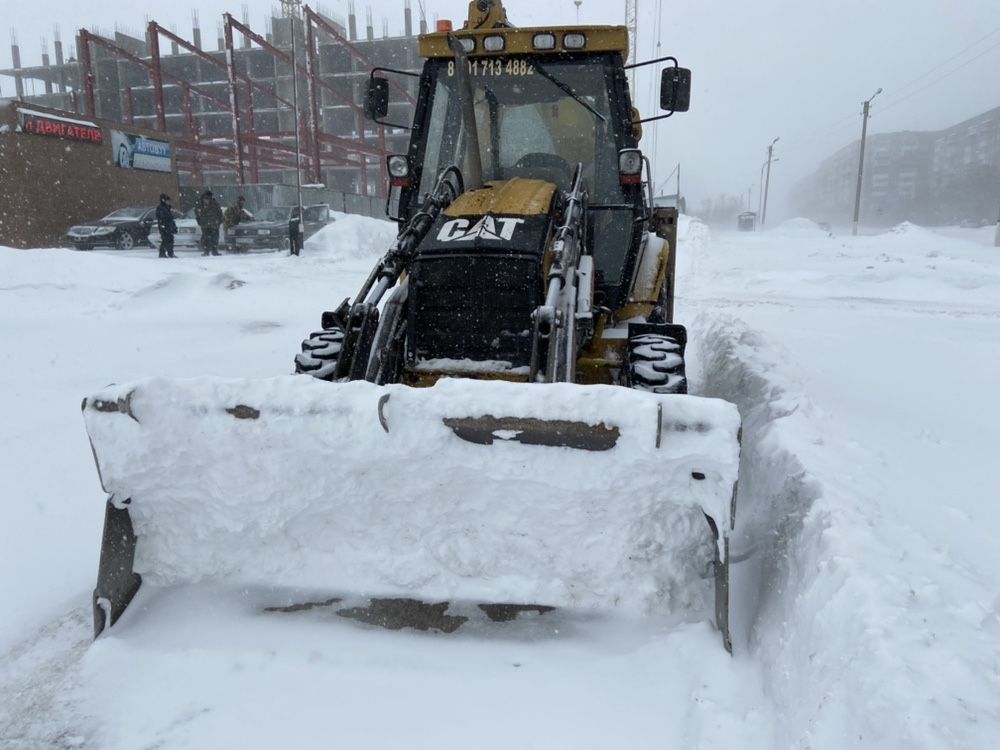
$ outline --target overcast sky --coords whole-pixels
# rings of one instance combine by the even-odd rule
[[[639,58],[654,56],[658,35],[661,55],[673,55],[694,72],[691,110],[657,124],[654,172],[658,184],[680,161],[683,191],[695,207],[706,197],[724,193],[744,195],[752,185],[754,208],[758,200],[758,182],[768,143],[777,137],[768,216],[783,217],[792,185],[832,152],[859,139],[861,102],[883,87],[873,104],[870,132],[939,129],[1000,105],[1000,0],[639,0]],[[40,64],[42,37],[52,46],[54,24],[58,23],[67,51],[79,26],[141,31],[149,17],[190,39],[192,3],[121,0],[82,3],[77,0],[40,0],[6,4],[0,22],[17,33],[23,65]],[[577,10],[573,0],[505,0],[511,22],[519,26],[575,23]],[[402,33],[404,0],[355,0],[361,27],[367,7],[372,7],[376,34],[381,35],[383,17],[388,19],[390,36]],[[242,18],[242,1],[204,0],[197,3],[205,45],[214,49],[216,22],[226,10]],[[581,23],[623,24],[625,2],[583,0],[579,10]],[[461,21],[467,13],[465,0],[430,0],[422,3],[431,24],[435,16]],[[277,2],[247,1],[251,26],[260,30]],[[643,75],[636,89],[644,115],[654,114],[651,79]],[[348,0],[326,0],[313,7],[346,18]],[[0,76],[0,92],[7,97],[13,92],[13,80]],[[0,48],[0,68],[11,66],[9,44]],[[652,126],[648,126],[642,144],[648,153],[653,150]],[[415,24],[421,3],[413,0]]]

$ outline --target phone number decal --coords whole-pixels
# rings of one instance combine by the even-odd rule
[[[487,58],[485,59],[476,59],[468,61],[469,74],[473,76],[491,76],[496,77],[505,76],[527,76],[535,74],[533,65],[526,60],[495,58]],[[455,61],[449,61],[448,66],[448,77],[455,76]]]

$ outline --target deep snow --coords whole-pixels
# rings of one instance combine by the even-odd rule
[[[0,427],[1,595],[7,606],[0,622],[0,748],[176,748],[365,745],[376,747],[586,747],[984,748],[1000,743],[1000,516],[994,450],[1000,443],[1000,405],[994,393],[1000,366],[1000,252],[958,230],[939,232],[906,225],[876,237],[833,237],[799,222],[754,234],[711,232],[696,220],[682,222],[678,318],[689,325],[693,390],[736,402],[745,420],[733,595],[736,656],[728,658],[709,624],[557,612],[504,624],[480,623],[451,635],[383,631],[315,609],[298,613],[263,613],[276,592],[205,585],[145,590],[114,631],[91,645],[89,595],[95,575],[104,503],[79,410],[80,399],[109,384],[156,376],[271,377],[287,373],[299,342],[318,323],[318,313],[352,294],[393,235],[392,225],[351,217],[328,227],[297,259],[274,254],[157,260],[153,251],[0,250],[3,388],[10,395]]]

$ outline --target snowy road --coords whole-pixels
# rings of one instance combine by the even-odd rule
[[[1000,480],[992,454],[1000,443],[1000,406],[993,387],[1000,372],[1000,253],[971,231],[969,241],[907,226],[883,235],[841,239],[795,223],[757,234],[711,233],[700,223],[682,224],[679,319],[691,326],[692,383],[702,392],[736,401],[744,417],[744,461],[741,484],[734,612],[737,654],[729,659],[709,625],[551,615],[444,635],[383,631],[316,612],[275,615],[260,612],[273,592],[144,589],[118,629],[91,646],[90,604],[104,504],[78,409],[81,397],[104,385],[150,374],[261,377],[287,372],[295,349],[320,312],[353,293],[392,234],[392,227],[350,218],[297,259],[266,255],[162,261],[137,253],[0,250],[3,388],[9,397],[0,426],[0,550],[0,595],[7,606],[0,624],[0,748],[176,748],[329,746],[656,748],[986,748],[1000,744],[1000,509]]]

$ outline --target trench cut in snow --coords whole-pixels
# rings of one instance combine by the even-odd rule
[[[731,404],[715,399],[645,393],[613,386],[535,385],[449,379],[424,389],[356,382],[332,385],[301,376],[259,380],[204,378],[185,380],[154,379],[109,388],[87,400],[84,412],[103,486],[120,508],[126,499],[137,539],[134,570],[155,586],[210,581],[445,599],[527,603],[644,613],[696,610],[700,620],[713,601],[713,537],[705,515],[715,520],[723,546],[730,533],[739,457],[739,414]],[[570,422],[588,438],[581,443],[548,439]]]

